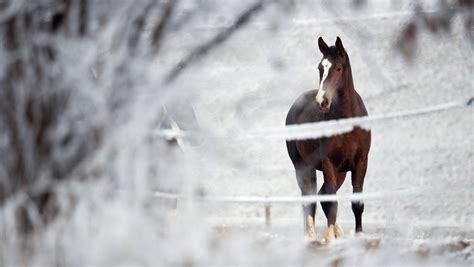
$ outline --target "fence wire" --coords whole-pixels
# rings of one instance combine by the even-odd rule
[[[152,132],[153,136],[170,139],[175,138],[220,138],[218,139],[227,138],[240,140],[253,139],[277,139],[290,141],[295,140],[315,139],[325,137],[346,133],[351,131],[356,127],[369,129],[378,123],[385,121],[393,121],[404,118],[413,118],[449,110],[464,108],[472,106],[474,97],[467,100],[460,100],[414,110],[372,116],[348,118],[344,119],[307,123],[263,130],[259,131],[237,132],[221,135],[216,135],[199,132],[183,131],[179,129],[165,129]]]

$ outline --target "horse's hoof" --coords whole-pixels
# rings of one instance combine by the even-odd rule
[[[342,227],[341,226],[338,221],[336,221],[335,226],[335,237],[338,238],[342,238],[344,235],[344,231]]]
[[[328,228],[326,238],[326,244],[328,244],[332,242],[333,240],[334,242],[335,236],[335,229],[334,225],[329,225]]]
[[[315,238],[316,240],[316,231],[313,217],[312,216],[308,216],[307,219],[307,228],[306,230],[309,238],[314,240]]]

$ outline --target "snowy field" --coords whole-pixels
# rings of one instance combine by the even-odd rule
[[[363,218],[365,231],[370,240],[380,240],[380,244],[370,250],[365,239],[353,237],[354,221],[349,202],[340,203],[338,215],[348,235],[347,239],[327,248],[312,249],[311,245],[302,244],[302,218],[300,205],[278,204],[272,206],[272,227],[264,228],[264,208],[257,204],[227,204],[202,207],[210,223],[223,230],[224,238],[219,244],[236,242],[245,249],[231,258],[226,254],[221,260],[210,256],[210,263],[254,265],[322,265],[336,261],[348,265],[392,265],[472,264],[472,239],[474,235],[472,217],[473,160],[472,108],[447,111],[410,119],[382,123],[372,128],[372,143],[364,192],[388,192],[399,189],[422,189],[424,193],[418,196],[391,197],[386,199],[367,201]],[[375,115],[412,110],[459,100],[468,100],[473,94],[473,70],[472,47],[459,24],[451,33],[440,36],[422,34],[414,65],[407,65],[395,51],[394,45],[400,29],[410,17],[402,16],[404,9],[394,12],[389,2],[372,7],[367,13],[342,8],[341,21],[334,23],[334,13],[317,5],[300,9],[277,22],[276,29],[264,23],[256,23],[240,33],[205,60],[204,67],[197,67],[191,79],[196,80],[196,111],[198,119],[203,125],[218,132],[244,133],[250,130],[262,130],[283,125],[288,110],[293,101],[303,92],[318,87],[317,66],[321,57],[317,46],[317,36],[323,36],[328,43],[340,36],[350,56],[356,89],[364,99],[370,115]],[[199,153],[205,163],[212,162],[205,175],[199,174],[195,179],[211,195],[238,196],[298,196],[300,193],[283,140],[259,139],[237,141],[207,142]],[[316,218],[319,241],[325,236],[326,220],[319,204]],[[348,193],[352,191],[349,177],[338,193]],[[318,184],[322,185],[322,174],[318,172]],[[261,250],[246,246],[255,243]],[[468,246],[458,246],[459,242],[467,242]],[[214,151],[208,159],[206,151]]]
[[[288,10],[282,5],[270,5],[234,35],[184,72],[161,94],[145,87],[159,86],[152,73],[161,77],[197,44],[206,41],[232,22],[233,14],[243,10],[251,1],[226,1],[225,5],[216,5],[204,10],[185,31],[170,34],[161,47],[162,56],[148,65],[132,65],[132,70],[150,75],[137,101],[124,116],[129,122],[124,130],[111,134],[108,147],[88,164],[92,165],[114,160],[108,179],[76,185],[73,190],[80,198],[72,214],[57,220],[35,239],[33,252],[27,261],[13,245],[17,240],[8,235],[8,204],[1,209],[4,216],[0,236],[7,240],[0,248],[0,266],[49,266],[56,265],[87,266],[422,266],[470,266],[474,265],[473,144],[473,107],[456,108],[411,118],[382,121],[372,127],[372,142],[364,188],[367,193],[387,193],[387,197],[365,201],[363,217],[364,235],[354,236],[354,218],[349,201],[339,201],[338,217],[346,233],[345,238],[325,246],[326,220],[319,203],[316,217],[317,241],[310,241],[304,238],[301,204],[272,204],[271,223],[266,226],[263,204],[255,204],[179,201],[176,210],[164,212],[160,205],[161,199],[150,197],[153,183],[143,170],[154,156],[168,167],[158,172],[162,183],[182,184],[182,194],[198,191],[209,196],[256,196],[260,197],[301,196],[287,151],[282,138],[248,137],[248,133],[283,127],[289,107],[302,92],[318,88],[317,66],[321,58],[316,39],[321,36],[332,46],[339,35],[351,60],[355,88],[362,97],[370,116],[409,111],[457,101],[468,101],[474,94],[472,28],[467,32],[460,17],[455,17],[450,32],[435,35],[421,29],[418,35],[416,55],[412,63],[407,63],[396,49],[395,44],[402,28],[411,18],[414,5],[412,1],[369,1],[360,9],[351,8],[352,1],[326,1],[300,2]],[[173,98],[186,95],[186,105],[193,106],[197,120],[207,135],[196,147],[185,142],[177,158],[167,158],[148,149],[146,143],[134,147],[135,129],[147,123],[146,112],[159,110],[161,104],[151,97]],[[349,176],[337,194],[352,193]],[[422,1],[426,10],[436,10],[438,1]],[[110,184],[124,192],[108,199],[104,195],[112,192]],[[93,89],[81,91],[85,98],[95,98]],[[417,194],[401,195],[390,193],[411,189]],[[322,173],[317,172],[318,189],[323,183]],[[120,142],[122,148],[114,155],[112,147]],[[87,43],[77,49],[94,50]],[[197,3],[184,1],[182,9]],[[101,93],[98,99],[107,99],[107,93]],[[116,182],[108,182],[117,173]],[[100,100],[93,100],[94,105],[100,106]],[[69,192],[66,186],[59,192]],[[170,182],[162,177],[176,179]]]

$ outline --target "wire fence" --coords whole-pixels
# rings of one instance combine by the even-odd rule
[[[294,125],[289,125],[282,127],[257,131],[241,132],[236,132],[220,135],[216,135],[209,133],[183,131],[179,129],[164,129],[152,132],[151,136],[162,137],[169,139],[176,138],[206,138],[210,139],[217,138],[221,139],[225,138],[241,140],[252,139],[277,139],[290,141],[295,140],[315,139],[325,137],[346,133],[351,131],[356,127],[368,129],[381,122],[388,121],[393,121],[404,118],[413,118],[440,112],[472,106],[474,97],[468,99],[449,102],[437,105],[409,111],[370,116],[317,122]]]
[[[472,97],[467,100],[460,100],[410,111],[379,115],[374,116],[360,117],[329,121],[310,123],[295,125],[290,125],[283,128],[279,128],[262,131],[220,136],[207,135],[206,138],[224,138],[228,137],[244,139],[255,138],[272,138],[290,140],[296,140],[311,139],[330,136],[349,132],[355,127],[359,127],[369,129],[376,124],[385,121],[391,121],[403,118],[412,118],[449,110],[465,108],[473,105],[474,98]],[[265,213],[269,212],[270,205],[275,203],[293,203],[306,204],[315,203],[321,201],[357,201],[401,197],[419,195],[423,192],[426,192],[426,188],[415,188],[417,189],[395,190],[387,192],[361,193],[333,195],[313,195],[297,197],[291,196],[264,197],[258,196],[200,196],[186,195],[162,192],[155,192],[151,193],[152,197],[165,199],[178,200],[192,200],[209,202],[232,203],[242,203],[265,204]],[[186,138],[195,135],[202,135],[202,133],[185,132],[177,129],[154,131],[154,135],[167,138]]]
[[[371,200],[419,195],[425,191],[421,188],[414,188],[410,189],[395,190],[387,192],[354,193],[350,194],[339,194],[317,195],[295,196],[280,196],[270,197],[248,196],[222,196],[190,195],[178,194],[162,192],[157,191],[150,194],[152,197],[175,200],[187,200],[208,202],[229,203],[263,204],[267,205],[274,204],[309,204],[318,202],[339,201],[356,201]]]

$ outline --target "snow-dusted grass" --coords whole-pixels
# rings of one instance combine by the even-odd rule
[[[44,266],[61,265],[84,266],[97,265],[206,266],[239,265],[246,266],[343,265],[472,265],[474,231],[472,222],[473,128],[472,107],[453,109],[411,117],[396,117],[371,123],[372,143],[364,191],[370,193],[417,189],[424,194],[367,200],[363,217],[366,236],[356,238],[351,232],[354,226],[350,202],[340,201],[338,216],[348,236],[328,247],[304,241],[300,204],[276,204],[272,206],[272,224],[265,227],[263,206],[258,204],[213,203],[185,200],[178,202],[177,210],[167,210],[159,199],[151,197],[149,193],[158,187],[171,188],[181,184],[181,194],[201,193],[224,196],[300,196],[284,141],[280,138],[245,138],[239,139],[205,138],[199,146],[184,145],[183,151],[168,150],[148,135],[163,101],[184,95],[193,107],[203,131],[212,137],[235,133],[268,133],[268,129],[282,129],[289,106],[304,91],[317,88],[318,81],[316,67],[321,57],[317,48],[317,36],[323,36],[328,43],[340,36],[350,56],[355,87],[365,101],[369,114],[377,118],[469,99],[473,96],[473,78],[472,44],[465,34],[461,21],[455,21],[451,32],[436,36],[420,32],[416,59],[412,65],[407,64],[394,49],[398,31],[408,18],[404,15],[412,9],[411,1],[375,1],[359,11],[349,8],[347,0],[334,4],[339,10],[322,7],[320,1],[300,3],[288,13],[278,5],[270,6],[250,24],[185,72],[172,85],[164,86],[161,78],[185,54],[228,24],[232,14],[244,8],[247,1],[231,1],[225,5],[205,5],[190,25],[167,36],[158,58],[131,57],[125,52],[121,37],[143,1],[138,1],[137,10],[123,4],[113,8],[103,1],[97,12],[109,8],[113,11],[108,26],[89,39],[78,42],[61,40],[61,51],[64,55],[63,79],[77,85],[74,108],[86,114],[84,122],[105,123],[104,144],[71,175],[98,179],[60,183],[57,190],[63,214],[50,225],[41,227],[27,248],[22,247],[14,228],[15,204],[22,196],[10,200],[0,207],[0,265],[13,266],[23,265]],[[326,220],[319,204],[316,219],[318,241],[325,235]],[[348,176],[339,193],[348,195],[352,190]],[[111,110],[109,106],[113,101],[127,103],[118,110]],[[127,66],[124,76],[113,74],[117,67]],[[183,1],[181,8],[193,6],[194,2]],[[92,70],[104,78],[94,81]],[[97,56],[104,61],[95,69]],[[322,175],[318,171],[318,184],[322,185]],[[431,1],[426,1],[428,9],[434,8]]]

